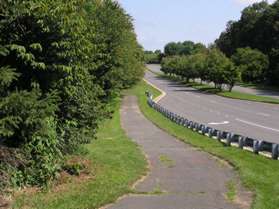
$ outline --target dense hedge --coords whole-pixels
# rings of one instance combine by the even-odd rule
[[[120,6],[117,2],[110,0],[46,0],[42,1],[30,0],[25,1],[17,0],[2,0],[0,6],[0,173],[1,189],[11,183],[18,186],[25,185],[40,185],[45,184],[57,174],[63,161],[63,155],[72,153],[82,144],[90,142],[94,137],[99,121],[110,114],[106,108],[111,99],[117,95],[121,89],[131,86],[143,76],[143,53],[141,47],[137,43],[131,19]]]

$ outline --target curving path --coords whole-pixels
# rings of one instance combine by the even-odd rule
[[[135,186],[136,194],[125,196],[116,203],[106,208],[112,209],[234,209],[247,208],[247,203],[244,198],[241,205],[233,203],[226,200],[225,195],[227,191],[226,186],[227,182],[235,178],[234,172],[232,168],[219,161],[208,154],[198,151],[173,137],[169,135],[154,125],[144,117],[138,108],[136,98],[131,96],[124,98],[121,110],[121,115],[122,125],[128,136],[141,146],[147,157],[150,162],[150,173],[144,180]],[[242,192],[240,196],[247,197],[246,193]]]

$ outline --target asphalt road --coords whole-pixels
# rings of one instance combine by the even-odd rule
[[[278,143],[279,143],[279,105],[254,102],[231,99],[218,96],[197,91],[197,90],[169,80],[163,79],[148,71],[145,75],[145,79],[166,92],[166,96],[159,103],[168,109],[186,118],[196,122],[206,124],[211,127],[224,131],[228,131],[250,137],[255,139]],[[151,70],[156,71],[160,70],[159,66],[151,65],[148,66]]]
[[[235,85],[233,88],[234,91],[250,94],[252,94],[260,96],[269,97],[277,99],[279,99],[279,93],[278,91],[274,91],[261,89],[252,88]],[[152,70],[154,72],[158,73],[162,73],[160,65],[156,64],[152,64],[148,65]],[[207,83],[210,85],[214,86],[214,84],[212,83]],[[197,78],[197,82],[200,82],[199,78],[198,80]]]

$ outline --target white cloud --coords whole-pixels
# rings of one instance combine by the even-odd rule
[[[235,1],[242,4],[252,4],[257,2],[261,2],[263,0],[233,0]],[[274,3],[276,1],[274,0],[266,0],[270,3]]]

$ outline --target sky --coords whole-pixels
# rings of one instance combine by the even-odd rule
[[[258,0],[117,0],[133,18],[136,33],[140,44],[147,50],[163,49],[166,44],[173,41],[181,41],[190,40],[203,43],[207,45],[214,42],[215,39],[219,37],[220,33],[225,29],[226,25],[229,20],[237,20],[240,18],[241,12],[247,5],[260,1]],[[275,2],[270,0],[269,3]]]

